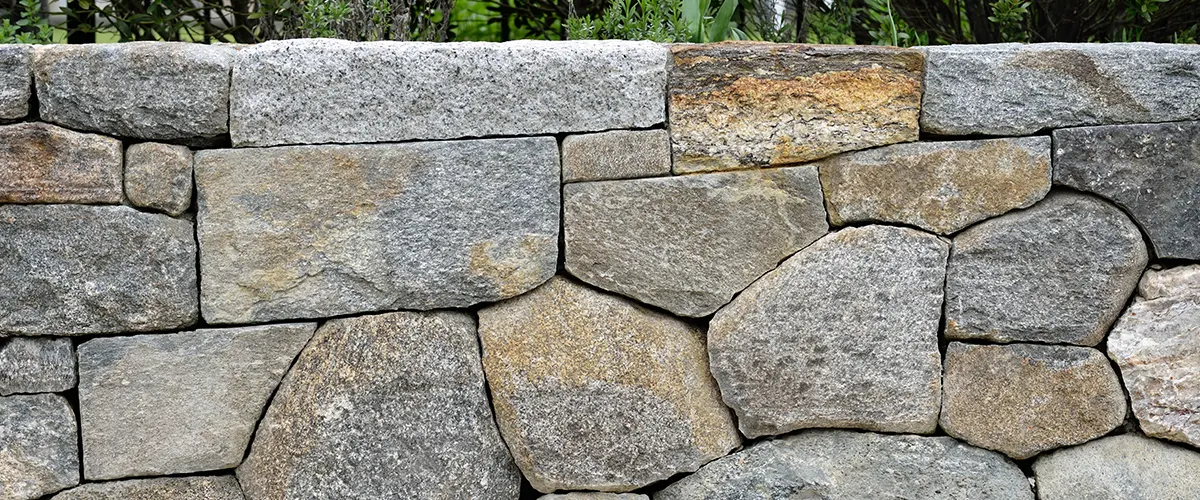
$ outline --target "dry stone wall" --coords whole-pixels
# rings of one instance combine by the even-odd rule
[[[148,43],[84,46],[0,46],[0,500],[636,499],[1196,499],[1200,466],[1200,47],[1149,44],[956,46],[909,49],[758,44],[660,45],[646,42],[374,43],[297,39],[245,47]]]

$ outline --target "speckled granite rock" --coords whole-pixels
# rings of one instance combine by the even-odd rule
[[[126,195],[132,205],[161,211],[173,216],[178,216],[190,207],[192,192],[192,173],[193,153],[188,147],[156,143],[139,143],[129,147],[125,156],[124,184]]]
[[[22,119],[29,114],[29,103],[32,92],[32,61],[33,45],[0,45],[0,123]]]
[[[315,318],[381,310],[460,307],[512,297],[535,287],[554,274],[557,264],[559,220],[559,169],[557,143],[551,137],[349,146],[314,146],[200,151],[196,156],[202,311],[209,323],[238,323],[300,318]]]
[[[479,311],[480,334],[484,351],[483,360],[500,428],[518,464],[533,487],[541,491],[570,490],[628,491],[668,478],[677,473],[693,471],[737,446],[741,441],[708,370],[702,330],[666,315],[646,310],[625,299],[599,292],[559,276],[527,294]]]
[[[537,500],[651,500],[647,495],[628,493],[583,492],[573,492],[569,493],[543,495]]]
[[[825,237],[793,256],[753,284],[715,315],[708,331],[708,346],[713,375],[720,386],[724,401],[737,412],[739,428],[748,437],[779,434],[810,427],[856,428],[886,432],[929,433],[935,430],[940,399],[940,358],[937,329],[941,312],[943,278],[949,244],[932,235],[907,228],[869,226],[845,229]]]
[[[788,256],[825,234],[828,228],[816,168],[805,167],[660,178],[571,184],[564,186],[564,218],[566,270],[585,282],[668,310],[680,316],[706,316],[728,302],[736,294]]]
[[[1200,453],[1131,434],[1109,437],[1055,452],[1039,458],[1033,465],[1040,500],[1106,499],[1193,500],[1200,489]]]
[[[1149,257],[1137,226],[1117,208],[1094,197],[1058,191],[1032,207],[983,222],[955,236],[946,279],[946,337],[953,339],[978,339],[1003,342],[1022,341],[1075,344],[1089,346],[1099,343],[1128,300]]]
[[[218,476],[175,477],[118,481],[101,483],[88,483],[55,495],[52,500],[244,500],[242,493],[234,475]]]
[[[319,329],[286,376],[260,424],[249,455],[236,474],[249,500],[275,500],[309,498],[457,498],[510,500],[518,497],[520,477],[495,426],[486,393],[474,323],[469,315],[447,312],[401,312],[330,320]]]
[[[1162,269],[1154,265],[1144,273],[1138,284],[1138,294],[1141,298],[1149,300],[1174,295],[1200,295],[1200,264],[1194,264],[1166,269]]]
[[[122,200],[122,152],[121,141],[98,135],[80,133],[43,123],[22,123],[0,127],[0,203],[58,203],[119,204]]]
[[[940,424],[947,434],[977,446],[1002,452],[1016,459],[1023,459],[1051,449],[1081,443],[1104,435],[1123,423],[1126,413],[1126,401],[1118,379],[1108,362],[1098,350],[1084,347],[1029,344],[977,345],[951,342],[946,353]]]
[[[665,129],[649,130],[620,130],[588,134],[570,135],[564,138],[562,144],[563,182],[591,181],[663,176],[671,174],[671,150],[669,134]]]
[[[0,497],[9,500],[32,500],[78,484],[79,480],[78,444],[75,416],[67,401],[61,396],[51,394],[0,396]]]
[[[63,338],[40,338],[15,337],[7,339],[0,339],[0,397],[18,393],[47,393],[68,391],[76,386],[75,351],[70,340]]]
[[[725,43],[700,45],[680,44],[670,46],[674,60],[670,75],[669,106],[675,173],[682,173],[775,166],[810,161],[846,151],[917,140],[921,95],[923,57],[919,51],[871,46],[820,46],[772,44]]]
[[[941,234],[954,233],[974,223],[1020,208],[1025,208],[1040,200],[1048,193],[1051,183],[1051,140],[1047,137],[901,144],[837,156],[818,163],[828,214],[833,225],[877,221],[910,225]]]

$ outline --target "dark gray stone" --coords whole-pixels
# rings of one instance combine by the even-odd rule
[[[1105,438],[1043,456],[1033,463],[1039,498],[1043,500],[1108,500],[1194,500],[1200,490],[1200,454],[1190,449],[1170,445],[1134,434],[1126,434]]]
[[[44,123],[20,123],[0,127],[0,203],[51,203],[118,204],[122,201],[122,162],[121,141],[98,135],[80,133]]]
[[[193,153],[188,147],[156,143],[140,143],[128,147],[125,156],[124,185],[129,202],[135,206],[158,210],[177,217],[190,206],[193,188]]]
[[[79,484],[78,440],[75,416],[67,401],[62,396],[49,394],[0,396],[0,497],[9,500],[33,500]]]
[[[32,94],[32,64],[33,45],[0,45],[0,123],[22,119],[28,115],[30,98]]]
[[[63,338],[41,338],[13,337],[6,340],[0,338],[0,397],[18,393],[38,393],[61,392],[74,388],[77,380],[75,366],[75,351],[70,340]]]
[[[142,479],[99,483],[90,483],[56,494],[51,500],[243,500],[244,497],[234,475],[220,476],[173,477],[167,478]]]

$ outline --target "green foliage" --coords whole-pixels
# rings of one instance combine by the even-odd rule
[[[1029,38],[1029,33],[1025,24],[1029,16],[1029,7],[1032,2],[1019,0],[998,0],[991,4],[993,15],[986,18],[999,27],[1002,40],[1008,42],[1027,42]]]
[[[40,11],[41,5],[39,0],[19,0],[20,10],[15,24],[8,19],[0,20],[0,44],[18,43],[25,44],[44,44],[53,42],[53,30],[42,16]]]
[[[702,43],[729,40],[748,40],[747,35],[739,29],[733,19],[739,5],[738,0],[724,0],[714,12],[710,0],[611,0],[609,5],[596,19],[590,16],[574,17],[567,20],[568,37],[572,39],[612,39],[649,40],[661,42],[691,42]]]

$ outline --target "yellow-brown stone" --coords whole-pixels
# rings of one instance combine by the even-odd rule
[[[122,150],[120,140],[98,135],[80,133],[43,123],[23,123],[0,127],[0,203],[52,203],[119,204],[122,199]]]

